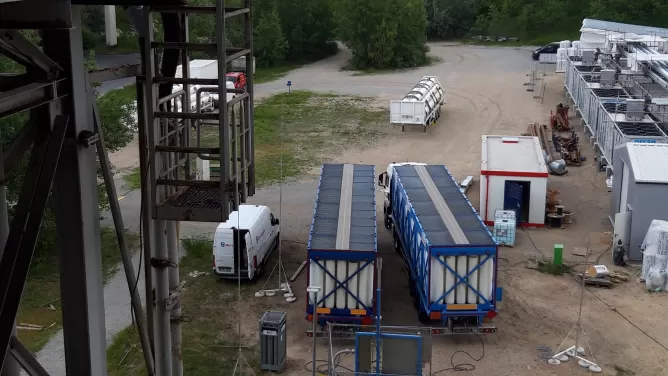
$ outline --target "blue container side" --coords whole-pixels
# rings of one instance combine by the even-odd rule
[[[428,172],[467,238],[472,244],[455,244],[440,216],[435,215],[432,201],[423,194],[424,187],[413,166],[396,167],[391,181],[392,205],[394,224],[398,230],[399,238],[411,268],[410,272],[418,293],[422,310],[427,313],[440,312],[442,316],[484,316],[491,310],[496,310],[497,281],[496,268],[498,259],[497,244],[489,230],[464,194],[460,190],[455,180],[445,166],[425,166]],[[446,304],[429,304],[429,286],[432,256],[480,255],[483,262],[488,256],[494,260],[495,266],[493,281],[493,295],[489,301],[477,305],[475,310],[448,310]]]
[[[356,165],[353,187],[353,208],[351,228],[351,248],[355,247],[356,249],[341,250],[319,248],[318,245],[331,243],[332,236],[335,240],[338,219],[333,216],[334,212],[338,218],[338,211],[333,211],[331,207],[325,209],[321,202],[327,200],[329,205],[332,201],[332,192],[324,193],[323,177],[327,170],[338,165],[323,164],[321,170],[307,246],[307,260],[316,262],[326,275],[334,279],[340,287],[353,296],[346,286],[347,279],[342,281],[338,280],[334,273],[329,273],[325,270],[323,261],[371,262],[366,268],[371,267],[374,287],[372,306],[363,310],[367,313],[363,316],[352,314],[350,309],[341,309],[331,308],[327,314],[318,314],[318,322],[323,323],[329,321],[359,323],[365,316],[375,316],[376,302],[375,296],[377,251],[378,247],[375,190],[375,166],[363,165]],[[313,314],[313,305],[307,296],[306,303],[306,315]],[[371,174],[365,173],[358,174],[358,167],[371,168]],[[355,220],[365,218],[373,220],[367,225]],[[319,303],[335,292],[330,292],[330,294],[318,297]],[[307,282],[310,277],[310,266],[307,264]],[[372,231],[364,230],[365,226],[372,227]],[[326,221],[322,221],[324,216],[328,216]],[[333,226],[332,232],[327,226]],[[332,185],[330,180],[329,184],[330,190]],[[325,197],[328,193],[330,197]]]

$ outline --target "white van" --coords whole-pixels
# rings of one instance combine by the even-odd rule
[[[227,221],[219,224],[214,235],[213,252],[213,270],[215,275],[225,278],[233,278],[252,279],[261,274],[264,266],[272,251],[278,247],[280,236],[279,221],[267,206],[245,204],[239,206],[239,210],[231,213]]]

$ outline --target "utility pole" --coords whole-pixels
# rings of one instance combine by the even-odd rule
[[[116,10],[114,5],[104,5],[104,12],[105,28],[106,46],[116,46],[117,44],[118,35],[116,19]]]

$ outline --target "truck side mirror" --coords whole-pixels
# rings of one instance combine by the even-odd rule
[[[382,187],[385,187],[385,177],[387,176],[387,172],[382,172],[378,177],[378,185]]]

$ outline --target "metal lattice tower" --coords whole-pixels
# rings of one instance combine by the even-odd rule
[[[53,193],[56,209],[66,371],[68,375],[105,375],[107,370],[96,161],[99,157],[120,246],[148,375],[182,375],[180,315],[178,261],[178,221],[222,221],[254,192],[253,127],[253,73],[251,0],[243,0],[243,7],[225,7],[225,0],[216,0],[214,6],[189,6],[186,0],[0,0],[0,53],[26,67],[26,74],[0,73],[0,118],[24,111],[30,111],[30,119],[9,148],[3,151],[0,163],[0,355],[2,376],[19,376],[19,366],[31,375],[49,375],[15,336],[14,323],[49,195]],[[137,75],[137,108],[139,124],[142,191],[142,220],[146,286],[147,306],[145,315],[136,288],[135,272],[125,245],[124,229],[91,83]],[[87,73],[84,62],[81,28],[81,7],[76,5],[122,5],[127,7],[139,32],[142,60],[140,65],[109,68]],[[30,161],[12,223],[8,224],[5,194],[5,179],[29,149]],[[189,43],[188,38],[188,13],[207,14],[215,18],[215,43]],[[218,79],[189,78],[189,51],[204,51],[216,56],[218,63]],[[179,51],[183,71],[180,78],[159,74],[155,50]],[[227,62],[246,56],[247,85],[245,89],[226,89]],[[220,181],[199,181],[193,169],[193,155],[220,162]],[[244,42],[242,47],[229,47],[225,35],[226,19],[243,16]],[[196,98],[203,92],[218,93],[219,111],[199,112],[199,100],[191,107],[191,85],[205,85],[197,89]],[[199,131],[205,125],[219,130],[219,145],[200,146]],[[154,41],[153,16],[159,13],[163,20],[166,41]],[[31,43],[19,33],[19,29],[39,30],[42,38],[41,49]],[[181,85],[180,89],[164,94],[162,87]],[[174,37],[172,27],[178,27],[178,37]],[[236,95],[227,102],[228,93]],[[167,25],[167,18],[177,23]]]

